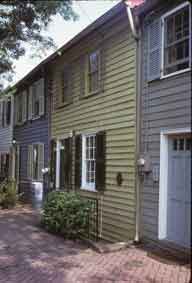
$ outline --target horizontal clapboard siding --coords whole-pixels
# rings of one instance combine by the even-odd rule
[[[28,177],[27,167],[28,153],[28,146],[34,143],[44,143],[44,167],[48,167],[49,165],[49,124],[50,114],[49,116],[50,110],[50,99],[48,91],[48,84],[44,84],[46,85],[45,98],[45,114],[38,119],[31,120],[27,120],[23,125],[18,126],[14,126],[14,138],[20,146],[20,171],[19,184],[19,188],[24,194],[24,198],[28,201],[32,200],[33,189],[35,186]],[[44,184],[45,192],[48,187],[48,184]]]
[[[11,122],[9,126],[4,127],[0,127],[0,153],[2,152],[7,153],[5,152],[9,153],[12,146],[13,134],[13,114],[14,100],[12,96],[11,99]],[[4,100],[2,99],[1,99],[2,101]]]
[[[152,162],[152,166],[160,166],[160,131],[163,129],[171,129],[191,127],[191,72],[187,72],[182,74],[163,79],[155,80],[149,83],[147,81],[147,52],[148,48],[146,34],[147,36],[147,30],[145,25],[143,25],[142,40],[143,45],[142,54],[142,84],[141,125],[142,123],[141,132],[141,153],[145,152],[146,148]],[[159,199],[159,183],[154,183],[152,177],[151,173],[145,180],[141,189],[141,231],[142,237],[154,240],[158,240],[158,221]],[[165,8],[158,7],[158,11],[154,17],[159,17],[166,11]],[[173,8],[167,6],[166,9],[170,10]]]
[[[106,187],[103,196],[98,193],[93,193],[81,191],[82,195],[93,197],[97,197],[99,201],[99,215],[100,223],[99,232],[103,238],[112,241],[126,241],[133,238],[135,233],[135,136],[136,114],[136,55],[135,57],[136,44],[129,29],[127,16],[124,10],[120,15],[103,25],[99,32],[92,32],[92,34],[73,47],[56,62],[52,65],[53,75],[53,111],[51,117],[51,137],[57,139],[73,130],[78,134],[85,132],[91,132],[103,130],[106,132]],[[81,71],[80,64],[80,59],[81,55],[89,51],[90,41],[92,46],[96,46],[100,41],[100,33],[104,34],[104,41],[102,44],[105,50],[105,59],[104,92],[86,98],[80,99],[80,75]],[[60,71],[65,61],[70,61],[72,68],[72,92],[73,103],[60,109],[56,108],[57,97],[60,91]],[[122,186],[117,186],[116,176],[118,172],[122,172],[123,182]],[[73,165],[73,175],[74,173],[74,163]]]

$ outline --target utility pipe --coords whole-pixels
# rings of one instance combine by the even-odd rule
[[[135,174],[136,180],[136,213],[135,217],[136,221],[135,228],[135,237],[134,241],[139,243],[140,237],[140,178],[138,173],[137,162],[138,159],[140,154],[140,133],[141,125],[140,119],[141,119],[140,115],[141,97],[140,95],[141,91],[141,65],[140,67],[141,61],[141,47],[140,32],[140,28],[139,30],[139,34],[136,30],[136,29],[132,12],[131,8],[129,4],[130,3],[128,0],[124,0],[124,4],[125,4],[129,22],[131,30],[133,36],[136,41],[137,46],[136,49],[136,114],[136,157],[135,164],[137,169]]]
[[[139,36],[136,30],[135,23],[134,24],[134,19],[131,8],[129,3],[131,2],[128,0],[124,0],[124,4],[125,4],[128,17],[132,34],[135,39],[135,40],[139,40]]]

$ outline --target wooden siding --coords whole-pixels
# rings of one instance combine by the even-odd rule
[[[6,153],[5,152],[9,153],[12,146],[13,134],[13,96],[11,99],[12,104],[11,105],[11,122],[9,126],[4,127],[0,127],[0,153],[2,152]]]
[[[162,79],[155,80],[149,83],[147,81],[147,31],[144,24],[143,26],[142,37],[142,89],[141,120],[142,124],[141,131],[141,154],[146,153],[150,156],[151,160],[152,166],[160,166],[160,130],[173,129],[191,127],[191,72],[187,72]],[[159,189],[159,182],[157,183],[153,182],[152,174],[149,174],[145,179],[140,191],[141,191],[141,234],[142,238],[156,240],[158,239]],[[158,7],[157,11],[153,14],[159,17],[165,12],[171,9],[171,7]]]
[[[61,58],[52,65],[53,75],[53,111],[51,117],[51,137],[57,139],[68,134],[73,130],[76,134],[88,132],[106,131],[106,188],[103,195],[95,192],[88,192],[80,190],[80,194],[92,197],[97,197],[99,201],[99,216],[100,222],[99,233],[102,238],[112,241],[126,241],[134,238],[135,232],[135,159],[136,95],[136,44],[131,34],[126,13],[124,11],[114,18],[82,40],[65,53]],[[85,54],[92,48],[96,47],[100,42],[104,48],[105,56],[104,92],[81,99],[80,98],[80,75],[82,71],[80,65],[80,61],[81,55]],[[60,75],[64,62],[71,62],[72,70],[72,89],[73,103],[60,109],[56,108],[57,95],[59,95],[61,88]],[[121,186],[117,186],[116,177],[118,172],[122,172],[123,182]],[[104,39],[101,43],[101,34]],[[73,173],[74,171],[74,159],[73,161]],[[73,177],[73,186],[74,184],[74,175]]]
[[[20,147],[20,162],[19,185],[20,192],[24,192],[24,197],[27,201],[31,201],[33,196],[33,190],[34,186],[32,181],[28,179],[27,172],[28,146],[34,143],[44,143],[44,167],[48,167],[49,155],[49,117],[50,105],[48,93],[48,85],[44,84],[46,85],[45,98],[45,114],[38,119],[31,120],[31,121],[27,120],[24,124],[18,126],[14,126],[14,138]],[[44,187],[45,191],[48,187],[48,184],[45,182]]]

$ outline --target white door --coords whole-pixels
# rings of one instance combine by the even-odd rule
[[[184,136],[169,138],[169,147],[168,170],[168,194],[167,217],[167,239],[181,246],[190,247],[191,231],[191,147],[192,141],[190,137]]]

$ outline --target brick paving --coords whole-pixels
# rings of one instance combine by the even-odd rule
[[[0,210],[0,283],[47,283],[51,282],[56,283],[88,283],[104,283],[115,282],[119,283],[123,282],[134,283],[190,283],[190,271],[189,266],[181,265],[171,262],[163,262],[148,256],[146,251],[138,248],[130,248],[115,252],[104,254],[98,254],[86,246],[77,242],[65,241],[61,238],[50,234],[42,230],[38,225],[39,218],[36,212],[26,208],[18,208],[10,211]]]

